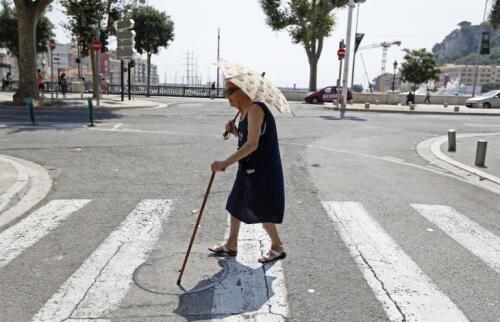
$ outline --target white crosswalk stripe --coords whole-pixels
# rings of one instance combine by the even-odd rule
[[[483,261],[494,270],[500,273],[500,238],[483,227],[462,215],[452,208],[447,206],[434,205],[412,204],[412,207],[416,209],[420,214],[440,228],[445,233]]]
[[[217,316],[211,321],[268,321],[272,322],[284,321],[288,314],[287,294],[282,266],[280,260],[271,265],[262,265],[256,260],[270,249],[270,240],[262,225],[247,225],[242,223],[238,243],[238,255],[236,259],[228,259],[230,272],[227,277],[219,284],[215,286],[213,298],[213,305],[211,314]]]
[[[133,272],[137,266],[146,260],[148,255],[156,243],[162,231],[162,224],[169,214],[172,203],[172,200],[144,200],[134,209],[115,231],[111,233],[108,237],[81,266],[61,287],[58,291],[40,310],[31,321],[50,321],[98,319],[116,309],[130,287]]]
[[[18,223],[0,233],[0,268],[5,266],[19,255],[26,249],[34,245],[51,231],[64,221],[73,213],[79,210],[91,201],[89,200],[81,200],[53,200]]]
[[[460,310],[433,282],[369,214],[360,203],[352,202],[323,202],[323,206],[334,223],[336,228],[366,280],[383,306],[389,319],[393,321],[464,321],[468,320]]]

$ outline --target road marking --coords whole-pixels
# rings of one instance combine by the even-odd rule
[[[464,125],[471,127],[500,127],[500,125],[498,124],[477,124],[467,123]]]
[[[24,250],[32,246],[54,229],[65,220],[73,213],[77,211],[90,202],[90,200],[53,200],[15,225],[8,228],[0,234],[0,267],[4,267],[11,261],[21,254]]]
[[[124,124],[122,123],[118,123],[114,125],[112,129],[113,130],[117,130]]]
[[[71,276],[33,318],[32,321],[60,321],[66,319],[97,319],[117,308],[122,299],[126,294],[131,284],[133,271],[145,261],[158,239],[162,230],[162,223],[168,216],[172,204],[172,200],[144,200],[135,208],[121,224]]]
[[[119,129],[113,130],[115,129],[95,128],[91,128],[91,130],[98,131],[109,131],[113,132],[132,133],[153,134],[161,134],[176,135],[185,136],[206,137],[211,137],[220,139],[223,135],[208,135],[201,133],[179,132],[174,131],[152,130],[127,129]]]
[[[369,214],[360,203],[352,202],[323,202],[323,206],[334,223],[340,235],[367,282],[374,292],[376,297],[382,304],[390,321],[468,321],[466,317],[446,295],[440,291],[432,281]]]
[[[428,220],[433,223],[449,236],[487,264],[492,269],[500,273],[500,238],[483,227],[462,215],[452,208],[447,206],[432,205],[412,204],[412,207]]]
[[[284,278],[283,268],[280,261],[275,262],[274,265],[263,265],[257,262],[258,258],[269,251],[270,245],[270,240],[261,225],[247,225],[242,223],[238,243],[238,255],[236,259],[232,258],[228,260],[230,272],[226,278],[214,288],[213,303],[211,314],[216,316],[211,321],[284,321],[288,315],[287,293]]]

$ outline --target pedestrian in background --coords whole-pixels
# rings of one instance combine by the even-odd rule
[[[424,99],[424,104],[428,104],[429,105],[431,104],[430,100],[431,96],[430,90],[428,89],[427,88],[426,94],[425,101]]]
[[[43,99],[45,91],[45,86],[44,84],[45,80],[42,73],[40,69],[38,69],[37,72],[37,81],[39,93],[39,96],[41,92],[41,96]]]
[[[214,99],[216,96],[216,82],[214,82],[216,81],[212,82],[211,86],[211,90],[210,95],[211,99]]]
[[[62,95],[63,93],[63,98],[66,98],[66,96],[68,89],[68,85],[65,73],[62,73],[59,80],[59,84],[61,89]]]
[[[224,244],[211,246],[209,250],[215,253],[236,256],[238,249],[237,245],[240,223],[253,224],[261,223],[271,239],[271,248],[268,253],[257,260],[261,263],[265,263],[286,257],[285,249],[278,233],[276,224],[281,224],[283,220],[285,204],[284,181],[277,132],[274,117],[265,103],[252,100],[244,91],[229,80],[225,85],[224,93],[231,106],[239,110],[240,116],[238,128],[233,121],[229,121],[225,127],[226,131],[238,137],[238,150],[224,161],[216,161],[212,163],[211,168],[213,172],[223,171],[230,166],[238,162],[237,176],[225,207],[230,214],[230,236]]]
[[[10,89],[12,89],[12,76],[10,70],[8,73],[7,71],[6,78],[6,86]]]
[[[411,90],[410,90],[407,96],[406,103],[406,105],[414,104],[415,97],[414,96],[414,95]]]
[[[107,96],[109,89],[109,85],[105,77],[103,75],[101,78],[101,92],[102,94],[106,94]]]

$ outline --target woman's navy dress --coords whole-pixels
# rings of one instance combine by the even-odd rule
[[[245,158],[239,161],[237,176],[233,187],[228,199],[226,207],[227,211],[234,217],[245,223],[250,224],[269,222],[272,223],[282,223],[284,214],[285,202],[284,181],[275,120],[272,114],[264,103],[258,102],[254,102],[261,107],[265,115],[257,150]],[[248,116],[239,121],[238,133],[239,137],[238,144],[238,149],[242,147],[247,141],[248,127]]]

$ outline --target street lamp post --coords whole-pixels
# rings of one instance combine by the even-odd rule
[[[394,69],[394,72],[392,86],[392,90],[394,93],[395,89],[396,73],[396,71],[398,66],[398,62],[396,61],[394,61],[393,65]]]
[[[343,98],[341,106],[341,118],[344,118],[347,100],[348,85],[349,73],[351,50],[351,41],[353,10],[355,6],[355,0],[349,0],[348,19],[347,31],[346,42],[346,48],[345,61],[342,91],[342,98]]]
[[[474,78],[473,88],[472,93],[472,97],[475,97],[476,95],[476,89],[478,84],[479,66],[481,51],[481,43],[480,43],[478,52],[476,60]],[[486,0],[485,5],[484,13],[483,18],[483,24],[486,20],[488,10],[488,6],[489,0]],[[480,40],[482,39],[480,36]]]
[[[219,77],[220,73],[219,68],[220,50],[220,27],[218,30],[218,38],[217,55],[217,95],[218,97],[219,85]]]

